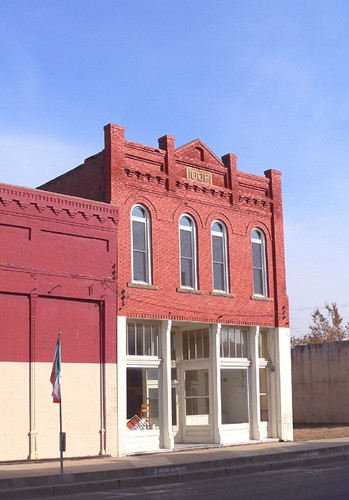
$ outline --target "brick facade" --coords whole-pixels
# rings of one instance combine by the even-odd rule
[[[43,185],[41,189],[85,196],[91,199],[100,200],[103,194],[103,201],[117,206],[120,215],[119,248],[118,298],[124,298],[120,303],[120,314],[135,317],[151,317],[193,321],[215,322],[219,318],[220,322],[242,325],[253,325],[283,327],[288,326],[288,301],[286,293],[281,186],[281,173],[274,170],[268,170],[263,177],[237,171],[236,156],[231,154],[225,155],[221,160],[198,139],[176,149],[173,137],[167,135],[159,139],[159,149],[124,140],[124,128],[116,125],[107,125],[105,129],[105,149],[75,169]],[[139,202],[149,210],[151,220],[152,260],[153,277],[151,286],[134,286],[131,275],[130,214],[132,206]],[[183,212],[191,215],[197,224],[198,286],[200,294],[179,290],[179,258],[178,221]],[[214,220],[220,220],[226,225],[228,245],[230,290],[226,295],[213,294],[211,251],[211,225]],[[253,296],[251,230],[257,227],[264,231],[266,242],[268,295],[265,299]],[[204,179],[207,173],[212,177],[212,183]],[[187,168],[195,170],[193,175],[187,173]]]
[[[105,148],[76,168],[41,186],[43,190],[81,196],[105,202],[117,208],[119,215],[118,250],[117,371],[117,431],[118,439],[117,454],[171,449],[184,443],[215,443],[224,444],[271,438],[292,440],[292,409],[288,299],[286,291],[281,182],[281,172],[268,169],[263,176],[239,172],[235,155],[227,154],[220,159],[199,139],[176,148],[174,137],[167,135],[160,138],[156,148],[125,140],[123,127],[110,124],[104,128]],[[225,284],[214,287],[213,268],[213,229],[215,220],[223,233],[226,252]],[[190,227],[191,244],[181,242],[180,221],[185,214]],[[191,263],[197,268],[188,286],[185,267]],[[132,421],[142,420],[141,430],[132,431]],[[180,247],[192,253],[188,261],[180,254]],[[159,339],[159,348],[154,351],[154,336]],[[148,408],[143,419],[143,407]]]

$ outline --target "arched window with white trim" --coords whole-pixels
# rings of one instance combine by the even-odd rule
[[[131,232],[132,254],[132,281],[140,283],[151,284],[151,246],[150,223],[150,218],[149,213],[145,207],[141,205],[135,205],[131,211]]]
[[[179,223],[180,249],[180,284],[182,288],[186,288],[197,289],[197,273],[196,250],[196,228],[194,220],[189,215],[185,214],[181,216]]]
[[[227,250],[227,233],[225,225],[219,221],[214,221],[211,228],[212,263],[213,279],[213,291],[228,292],[228,273]]]
[[[266,261],[265,238],[264,233],[258,229],[253,229],[251,238],[252,250],[253,278],[253,291],[254,295],[263,296],[267,296],[267,286],[266,265]]]

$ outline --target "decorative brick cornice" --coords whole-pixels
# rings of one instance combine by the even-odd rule
[[[4,197],[0,197],[0,202],[5,206],[9,206],[12,202],[11,200],[3,198]]]
[[[242,194],[239,194],[239,198],[238,199],[240,204],[243,204],[254,208],[261,209],[268,209],[271,203],[269,199],[265,198],[258,198],[255,196],[247,194],[246,195]]]
[[[71,218],[75,218],[79,213],[87,220],[94,219],[103,222],[109,219],[113,224],[117,225],[117,209],[100,202],[93,202],[80,198],[57,194],[29,188],[20,188],[15,186],[0,184],[0,202],[4,207],[8,207],[12,202],[23,210],[34,208],[41,214],[47,209],[57,216],[64,212]]]
[[[137,179],[143,181],[148,181],[149,183],[153,183],[161,185],[165,185],[166,183],[167,177],[158,175],[155,175],[149,172],[143,172],[128,167],[124,168],[125,173],[129,179],[130,178]]]
[[[187,191],[193,191],[193,192],[223,199],[227,199],[230,193],[226,190],[219,187],[214,186],[205,184],[197,183],[191,183],[184,179],[176,181],[176,186],[178,190],[184,189]],[[124,171],[127,177],[131,179],[135,179],[139,180],[143,182],[145,181],[156,184],[161,185],[165,185],[167,180],[167,176],[155,175],[149,172],[141,172],[140,170],[136,170],[129,167],[125,167]]]
[[[216,186],[198,183],[191,183],[186,180],[177,180],[176,185],[177,189],[184,189],[188,191],[192,191],[206,195],[220,198],[225,199],[229,197],[230,192],[226,190]]]

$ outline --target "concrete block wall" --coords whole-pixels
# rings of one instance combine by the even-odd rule
[[[292,379],[294,423],[324,423],[328,424],[349,423],[349,375],[348,371],[349,361],[349,341],[320,345],[309,345],[293,347],[291,351],[292,361]]]

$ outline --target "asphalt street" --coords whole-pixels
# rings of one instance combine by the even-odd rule
[[[349,498],[349,462],[339,462],[334,464],[310,466],[279,471],[246,474],[238,476],[197,481],[180,482],[173,484],[122,489],[112,491],[80,494],[63,496],[61,500],[111,500],[128,499],[137,500],[146,499],[157,500],[178,498],[182,499],[249,500],[261,499],[274,500],[328,500],[333,499],[340,500]],[[41,500],[52,500],[52,497],[46,497]]]

